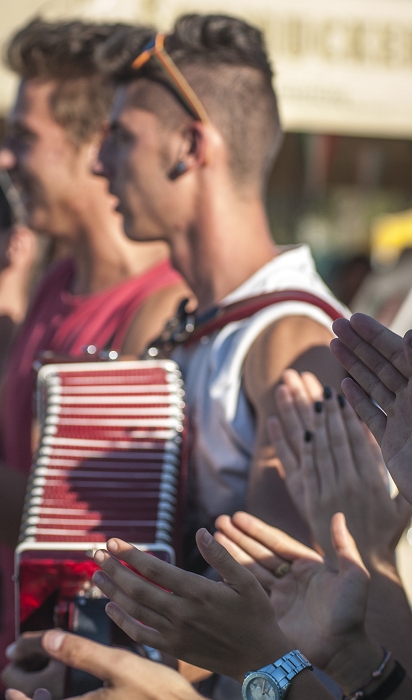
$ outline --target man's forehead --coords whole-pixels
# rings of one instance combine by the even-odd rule
[[[15,102],[10,112],[8,120],[12,122],[28,117],[31,115],[39,117],[43,119],[52,119],[50,107],[50,96],[55,86],[54,81],[41,81],[37,79],[22,80],[18,88]]]

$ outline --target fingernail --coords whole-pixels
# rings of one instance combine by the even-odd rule
[[[5,653],[6,657],[10,660],[13,660],[17,646],[17,645],[15,642],[6,647]]]
[[[325,399],[330,399],[332,396],[332,392],[329,386],[325,386],[324,389],[323,394]]]
[[[314,404],[314,409],[316,413],[321,413],[323,409],[323,405],[322,402],[318,401],[317,400]]]
[[[202,537],[204,544],[209,545],[211,544],[214,538],[212,536],[206,529],[203,532]]]
[[[304,441],[308,443],[309,442],[311,442],[312,438],[312,433],[310,431],[306,430],[304,436]]]
[[[103,551],[101,550],[97,550],[94,555],[94,559],[99,565],[102,564],[105,558],[105,555]]]
[[[54,652],[58,651],[61,647],[64,641],[66,635],[63,631],[57,630],[55,631],[51,631],[47,632],[43,639],[43,645],[45,649],[49,651]]]
[[[341,394],[338,394],[337,399],[340,407],[343,409],[346,403],[345,397]]]
[[[117,551],[119,548],[117,543],[116,540],[112,539],[108,541],[107,546],[112,552],[115,551]]]
[[[98,571],[93,574],[93,582],[99,587],[104,584],[104,575],[99,571]]]

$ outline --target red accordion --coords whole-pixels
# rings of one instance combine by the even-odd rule
[[[175,562],[175,549],[180,540],[182,489],[182,465],[185,453],[184,394],[180,373],[176,364],[168,360],[79,362],[44,365],[39,371],[37,391],[41,439],[30,476],[15,564],[17,633],[30,629],[42,629],[56,625],[77,630],[73,620],[73,599],[84,600],[93,595],[91,576],[97,568],[92,554],[111,537],[117,536],[169,562]]]

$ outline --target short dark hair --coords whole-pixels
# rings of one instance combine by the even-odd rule
[[[212,121],[220,130],[228,146],[231,170],[238,183],[265,183],[279,147],[281,135],[276,96],[272,86],[273,73],[268,58],[262,33],[256,28],[237,18],[221,15],[208,15],[190,14],[178,19],[171,34],[166,37],[165,47],[203,103]],[[118,84],[139,80],[134,97],[134,104],[157,114],[164,123],[170,125],[182,117],[182,105],[174,95],[173,99],[166,97],[164,88],[171,92],[170,87],[154,61],[150,61],[137,72],[131,68],[132,61],[140,51],[139,42],[129,31],[128,37],[119,35],[103,47],[102,64]],[[153,82],[160,83],[161,88],[153,86]]]
[[[56,81],[56,86],[50,97],[50,105],[53,116],[57,122],[67,129],[76,146],[89,141],[107,117],[113,99],[114,87],[100,68],[96,58],[98,49],[109,39],[113,39],[117,33],[123,35],[132,29],[137,38],[143,31],[143,39],[147,40],[147,30],[120,24],[100,24],[78,21],[62,22],[48,22],[36,17],[12,37],[6,50],[6,62],[9,68],[19,75],[22,80],[36,79],[47,81]]]

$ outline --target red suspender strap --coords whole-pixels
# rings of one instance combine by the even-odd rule
[[[243,320],[252,316],[261,310],[272,305],[290,301],[307,303],[320,309],[325,313],[333,320],[341,318],[342,314],[334,307],[326,301],[308,292],[300,290],[282,290],[244,299],[224,307],[219,308],[214,316],[210,319],[197,325],[186,341],[185,346],[190,345],[201,337],[209,335],[230,323]]]

